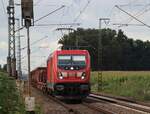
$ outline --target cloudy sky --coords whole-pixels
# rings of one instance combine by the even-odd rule
[[[34,0],[34,10],[35,20],[47,14],[64,5],[65,7],[43,19],[34,24],[36,25],[47,24],[55,24],[78,23],[82,24],[79,26],[73,26],[74,30],[78,27],[89,28],[98,28],[98,19],[101,18],[106,17],[110,18],[110,23],[108,24],[103,23],[102,27],[107,27],[118,30],[119,29],[123,29],[123,30],[127,36],[136,39],[146,40],[150,40],[150,28],[143,26],[132,26],[134,25],[126,26],[114,26],[113,24],[117,23],[126,24],[141,24],[132,18],[115,7],[113,6],[117,5],[124,10],[133,15],[146,24],[150,25],[149,19],[150,9],[150,0]],[[62,27],[60,26],[49,25],[51,26],[39,26],[31,27],[30,29],[31,43],[36,41],[40,39],[43,39],[31,46],[31,57],[32,69],[38,66],[43,66],[46,64],[46,60],[48,55],[60,46],[56,43],[62,36],[66,32],[56,31],[57,28]],[[7,44],[8,46],[8,35],[6,7],[8,3],[8,0],[1,0],[0,5],[0,60],[0,64],[5,64],[8,53]],[[27,65],[26,48],[22,52],[22,67],[23,71],[26,71]],[[21,46],[22,48],[26,46],[26,29],[20,31],[22,36],[23,35],[25,36],[21,38]],[[20,6],[16,5],[15,8],[16,10],[15,17],[21,19],[21,13]],[[16,4],[20,4],[20,0],[14,0]],[[68,26],[62,26],[65,27],[70,27]]]

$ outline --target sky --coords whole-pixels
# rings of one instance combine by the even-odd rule
[[[114,6],[117,5],[124,10],[132,15],[137,17],[141,21],[150,26],[149,18],[150,18],[149,12],[150,14],[150,0],[34,0],[34,16],[35,20],[59,8],[63,5],[65,5],[65,7],[43,19],[34,24],[36,25],[47,24],[57,24],[76,23],[80,23],[80,26],[75,25],[71,27],[76,29],[77,27],[90,28],[98,28],[99,24],[99,18],[110,18],[110,22],[106,24],[107,23],[102,23],[102,28],[109,28],[117,30],[122,29],[127,36],[134,39],[140,39],[145,41],[150,39],[150,28],[143,26],[119,26],[113,25],[118,23],[125,24],[141,24]],[[64,31],[58,31],[55,29],[62,27],[69,27],[71,26],[56,26],[53,25],[49,26],[35,26],[30,28],[30,32],[31,44],[38,40],[43,39],[31,46],[31,68],[33,69],[39,66],[46,66],[46,60],[49,54],[60,47],[57,42],[63,35],[68,32]],[[6,64],[6,58],[8,55],[8,19],[6,12],[6,8],[8,4],[8,0],[1,0],[0,3],[0,60],[0,64]],[[26,49],[22,49],[22,67],[24,73],[27,69],[27,54]],[[21,37],[21,48],[26,47],[27,38],[26,37],[26,29],[22,29],[19,33],[25,37]],[[21,10],[19,5],[15,5],[15,17],[21,19]],[[14,0],[16,4],[20,4],[20,0]],[[16,46],[17,44],[17,38],[16,40]],[[16,28],[17,30],[17,25]]]

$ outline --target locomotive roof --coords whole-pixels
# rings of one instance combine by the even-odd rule
[[[86,50],[57,50],[55,51],[49,55],[48,60],[54,55],[52,54],[61,53],[74,53],[72,52],[76,53],[80,53],[80,52],[84,53],[82,52],[87,53],[89,52]]]

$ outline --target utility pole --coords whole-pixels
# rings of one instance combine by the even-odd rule
[[[11,76],[16,77],[16,63],[15,48],[15,16],[14,18],[15,11],[14,4],[14,0],[9,0],[9,6],[7,7],[8,19],[8,50],[7,65],[7,71],[10,77]]]
[[[18,79],[21,79],[22,75],[21,62],[21,46],[20,37],[21,39],[20,31],[17,31],[17,37],[16,35],[17,39],[17,67],[18,75]],[[20,20],[19,19],[15,19],[17,22],[17,29],[21,28],[20,27]]]
[[[101,90],[102,92],[102,87],[103,83],[102,85],[103,77],[102,71],[104,69],[102,68],[103,66],[102,60],[103,58],[103,53],[102,40],[102,33],[101,35],[102,31],[101,29],[102,21],[106,21],[104,22],[111,20],[108,18],[100,18],[99,21],[99,32],[98,45],[98,91],[100,91]]]

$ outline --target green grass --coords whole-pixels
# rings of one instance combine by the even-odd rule
[[[129,97],[133,98],[137,100],[146,101],[150,102],[150,72],[148,71],[128,71],[130,72],[124,71],[106,71],[108,72],[103,72],[102,91],[98,91],[100,92],[115,95]],[[92,72],[91,75],[91,79],[92,91],[97,92],[98,92],[97,89],[97,72]]]
[[[10,78],[11,77],[8,77],[6,73],[4,73],[0,72],[0,114],[25,114],[23,102],[22,104],[21,100],[21,96],[20,98],[19,93],[17,89],[16,90],[16,85],[15,80]]]

